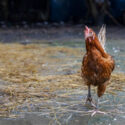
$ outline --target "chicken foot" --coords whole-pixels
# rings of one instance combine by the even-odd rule
[[[92,118],[95,114],[99,113],[100,114],[104,114],[105,116],[106,113],[99,110],[99,99],[98,97],[96,106],[94,110],[89,111],[87,111],[92,113],[91,116]]]

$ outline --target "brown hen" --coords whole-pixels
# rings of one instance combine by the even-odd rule
[[[105,31],[103,34],[103,32],[105,29],[105,27],[102,27],[101,31],[102,35],[98,37],[102,37],[102,42],[100,41],[99,40],[94,31],[86,26],[84,32],[85,36],[86,52],[83,58],[81,70],[82,70],[82,77],[85,81],[85,83],[88,87],[88,94],[86,102],[90,102],[93,106],[93,103],[91,95],[91,85],[96,86],[97,86],[97,96],[100,97],[104,94],[105,91],[112,72],[114,68],[115,64],[115,63],[112,57],[105,51],[104,47]],[[98,106],[98,101],[96,106],[97,108]]]

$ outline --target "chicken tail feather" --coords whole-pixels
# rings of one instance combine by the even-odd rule
[[[98,34],[98,38],[104,50],[106,51],[105,48],[106,36],[106,25],[103,24]]]

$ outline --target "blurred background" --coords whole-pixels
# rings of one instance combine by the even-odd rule
[[[27,25],[25,24],[31,25],[36,23],[36,25],[42,25],[41,23],[47,24],[50,23],[54,23],[54,22],[62,24],[66,23],[75,24],[82,23],[80,24],[100,25],[106,23],[104,24],[115,25],[125,25],[125,0],[19,0],[0,0],[0,26],[5,27],[13,26],[18,25]]]
[[[125,0],[0,0],[0,125],[42,125],[42,123],[45,125],[119,125],[124,125],[125,121]],[[107,90],[101,101],[101,110],[106,112],[108,115],[98,115],[95,117],[90,118],[91,114],[87,112],[91,110],[84,105],[87,92],[87,88],[83,85],[83,81],[81,78],[81,63],[86,50],[83,30],[85,25],[92,28],[97,34],[104,23],[106,26],[106,35],[107,39],[106,44],[106,51],[112,55],[115,60],[116,66],[111,78],[111,85]],[[93,96],[96,101],[96,91],[93,87]]]

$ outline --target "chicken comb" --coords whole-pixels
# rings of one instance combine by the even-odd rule
[[[98,34],[98,38],[104,50],[105,50],[105,46],[106,38],[106,25],[103,24]]]

